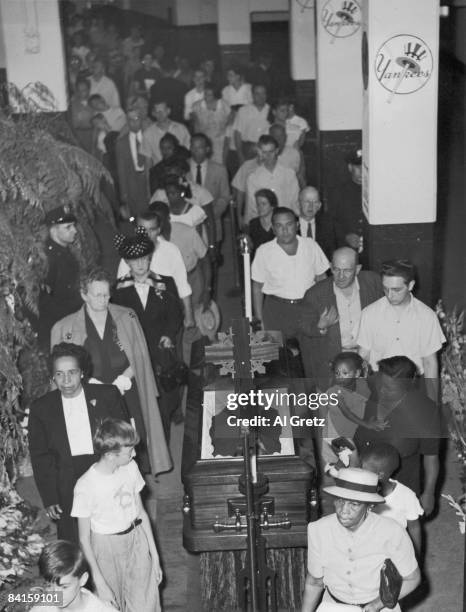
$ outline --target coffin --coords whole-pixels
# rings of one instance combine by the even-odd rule
[[[183,542],[186,549],[191,552],[222,551],[242,550],[246,548],[245,498],[239,491],[239,479],[244,471],[243,456],[234,456],[234,448],[241,448],[241,428],[227,428],[230,432],[225,435],[225,418],[236,413],[225,409],[227,395],[234,392],[232,381],[228,379],[220,379],[198,391],[197,397],[191,397],[187,407],[182,464],[182,477],[185,489]],[[314,467],[299,457],[298,440],[294,438],[292,429],[289,425],[290,409],[285,404],[273,405],[266,415],[274,420],[278,415],[282,424],[271,428],[264,427],[259,429],[259,441],[264,433],[263,446],[265,454],[259,456],[257,461],[258,473],[267,476],[268,486],[263,500],[269,526],[261,531],[267,540],[267,548],[294,548],[307,546],[307,523],[317,517]],[[257,381],[257,388],[270,393],[288,389],[287,380],[264,378]],[[290,521],[286,528],[274,527],[271,523]]]

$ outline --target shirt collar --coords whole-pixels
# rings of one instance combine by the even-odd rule
[[[352,290],[351,299],[360,291],[360,287],[359,285],[357,276],[356,276],[352,286]],[[333,288],[335,295],[339,294],[343,296],[347,299],[344,295],[341,289],[336,286],[334,282],[333,283]]]

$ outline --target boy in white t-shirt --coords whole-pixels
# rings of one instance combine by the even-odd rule
[[[369,445],[361,450],[360,457],[361,467],[378,475],[381,489],[380,493],[385,499],[385,503],[373,507],[372,511],[393,519],[406,528],[413,542],[418,558],[421,550],[421,527],[419,517],[423,515],[424,511],[415,493],[409,487],[389,477],[398,469],[400,459],[397,449],[387,443],[377,442]]]
[[[158,586],[163,578],[157,551],[148,516],[142,505],[140,493],[145,483],[133,459],[135,455],[134,447],[139,441],[139,436],[130,424],[116,419],[105,419],[97,430],[94,439],[94,448],[100,459],[78,480],[74,490],[74,498],[71,516],[78,517],[79,538],[82,549],[90,566],[97,593],[101,599],[129,612],[161,612]]]
[[[287,146],[292,146],[300,150],[303,145],[306,135],[310,130],[308,122],[302,117],[296,115],[294,104],[290,102],[288,106],[288,116],[286,120]]]
[[[41,577],[50,585],[43,593],[47,598],[51,597],[56,600],[57,605],[34,606],[30,612],[57,612],[64,609],[70,612],[108,612],[115,609],[84,588],[89,579],[88,566],[83,554],[77,545],[65,540],[58,540],[53,542],[46,544],[39,559],[39,570]]]

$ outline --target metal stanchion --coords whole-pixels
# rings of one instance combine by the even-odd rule
[[[239,274],[238,255],[237,229],[236,208],[236,201],[232,198],[229,204],[229,211],[231,230],[232,264],[233,262],[233,287],[225,293],[229,297],[238,297],[241,293],[241,286]]]

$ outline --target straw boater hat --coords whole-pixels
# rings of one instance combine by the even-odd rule
[[[378,478],[376,474],[360,468],[343,468],[338,471],[338,476],[334,478],[335,482],[335,486],[324,487],[323,491],[330,495],[344,499],[362,502],[373,503],[383,503],[386,499],[377,493],[378,485]]]
[[[218,307],[212,299],[207,307],[204,311],[202,305],[196,306],[194,313],[196,324],[203,336],[207,336],[211,341],[215,341],[217,332],[220,325],[220,315]]]

